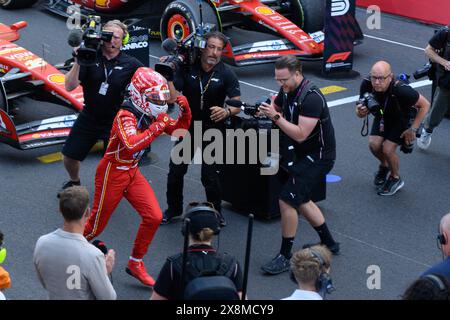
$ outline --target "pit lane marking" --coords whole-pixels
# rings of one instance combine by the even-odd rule
[[[57,153],[53,153],[45,155],[36,158],[42,163],[47,164],[55,162],[62,161],[63,160],[63,156],[61,152],[55,152]],[[103,142],[97,142],[92,148],[90,151],[90,153],[92,153],[100,151],[103,149]]]
[[[419,50],[423,52],[425,49],[426,48],[422,48],[410,45],[395,41],[386,39],[373,36],[365,34],[364,35],[365,37],[373,39],[390,43],[395,44],[402,46]]]

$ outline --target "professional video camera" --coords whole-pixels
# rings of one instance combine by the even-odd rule
[[[101,19],[99,16],[88,16],[86,24],[80,29],[72,30],[68,38],[69,45],[73,47],[79,47],[76,54],[76,57],[79,64],[85,66],[94,65],[97,58],[97,54],[100,49],[103,42],[110,42],[114,33],[102,30]]]
[[[367,92],[363,94],[363,97],[358,100],[358,103],[363,105],[363,106],[367,107],[370,113],[375,116],[380,114],[381,110],[381,106],[372,93]]]
[[[434,67],[432,63],[431,62],[427,62],[422,68],[416,70],[413,74],[414,79],[417,79],[415,80],[422,78],[426,76],[428,76],[430,80],[433,80],[434,77],[432,73]]]
[[[204,49],[206,46],[206,41],[203,36],[206,33],[214,30],[215,26],[211,24],[205,24],[201,23],[197,28],[196,31],[190,34],[184,39],[178,42],[172,38],[168,38],[163,41],[161,46],[169,55],[165,61],[155,64],[155,70],[164,76],[169,81],[173,80],[173,74],[176,69],[182,65],[190,65],[194,64],[199,54],[199,49]]]
[[[257,116],[259,109],[260,105],[264,102],[269,104],[271,103],[271,99],[267,97],[264,97],[254,104],[252,105],[246,103],[241,101],[237,100],[230,99],[225,101],[226,104],[232,107],[240,108],[245,114],[250,116],[250,118],[243,118],[241,124],[241,128],[245,130],[250,128],[257,129],[272,129],[272,121],[266,117]]]

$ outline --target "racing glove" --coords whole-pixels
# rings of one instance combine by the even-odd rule
[[[180,117],[175,121],[177,122],[168,126],[165,132],[170,135],[172,135],[178,138],[183,137],[186,133],[190,126],[192,117],[191,111],[189,106],[189,102],[185,96],[178,96],[176,99],[176,103],[179,105],[181,113]],[[172,133],[177,129],[183,129],[185,130],[180,130],[175,134]]]

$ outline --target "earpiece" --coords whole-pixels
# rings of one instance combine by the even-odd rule
[[[212,204],[208,202],[201,203],[190,203],[186,212],[182,217],[182,223],[181,232],[184,237],[187,231],[185,225],[184,220],[188,218],[190,219],[190,230],[195,232],[200,231],[204,228],[209,228],[214,231],[214,235],[218,235],[220,232],[220,222],[219,213],[214,208]]]
[[[444,234],[440,234],[437,236],[437,240],[440,245],[445,245],[447,244],[447,240]]]
[[[122,45],[124,45],[128,44],[130,37],[129,33],[127,32],[124,36],[122,40]]]
[[[2,247],[0,247],[0,264],[2,264],[5,260],[7,255],[7,251],[6,248]]]

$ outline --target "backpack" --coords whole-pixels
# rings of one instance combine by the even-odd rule
[[[183,299],[188,300],[239,300],[239,296],[235,284],[231,279],[233,276],[237,262],[235,258],[227,254],[207,254],[203,255],[195,254],[188,254],[184,282],[181,287],[184,288]],[[173,268],[181,274],[182,270],[182,260],[183,256],[181,253],[173,257],[167,259],[171,262]]]

